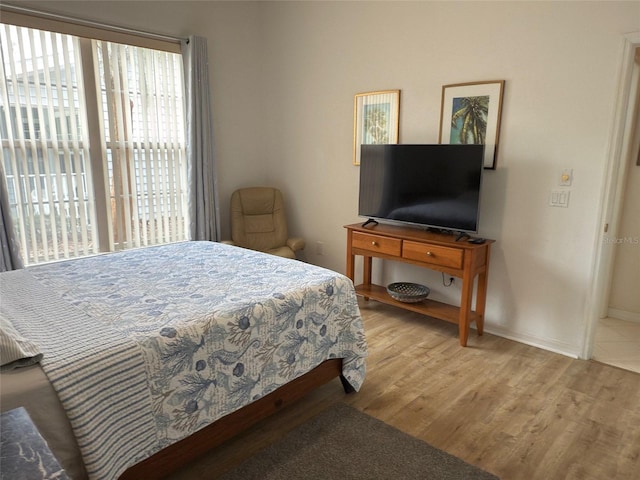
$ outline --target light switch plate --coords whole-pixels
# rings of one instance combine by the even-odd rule
[[[549,199],[549,204],[550,206],[567,208],[569,205],[570,190],[552,190]]]

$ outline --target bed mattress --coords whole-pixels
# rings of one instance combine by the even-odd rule
[[[86,478],[86,473],[72,429],[56,393],[40,365],[32,365],[27,367],[0,373],[0,408],[2,412],[23,406],[28,411],[29,415],[62,467],[70,477],[75,480]]]
[[[358,391],[365,377],[366,343],[352,281],[335,272],[299,262],[212,242],[187,242],[49,264],[1,274],[3,299],[0,310],[23,335],[43,348],[41,366],[65,411],[89,478],[116,478],[124,469],[300,376],[329,358],[343,358],[343,377]],[[37,386],[43,378],[35,379],[39,368],[30,368]],[[64,456],[51,444],[54,454]],[[68,469],[64,457],[58,460]],[[34,422],[40,427],[36,412]]]

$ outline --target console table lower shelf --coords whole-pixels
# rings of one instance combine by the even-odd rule
[[[460,308],[456,306],[437,301],[430,299],[425,299],[419,302],[413,303],[403,302],[396,300],[389,295],[386,288],[382,286],[374,284],[366,285],[362,284],[355,287],[357,294],[367,299],[372,299],[387,304],[407,310],[412,311],[442,320],[458,325],[460,316]],[[471,310],[470,314],[469,323],[476,322],[476,312]]]

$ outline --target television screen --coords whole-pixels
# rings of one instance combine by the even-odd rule
[[[476,233],[478,229],[479,201],[483,165],[484,145],[395,145],[362,145],[360,165],[359,216],[419,225],[446,230]]]

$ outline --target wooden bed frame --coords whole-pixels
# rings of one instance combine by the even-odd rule
[[[335,378],[340,377],[345,393],[352,393],[353,389],[341,374],[342,368],[342,359],[332,359],[324,362],[309,372],[233,413],[223,417],[186,438],[160,451],[128,469],[120,476],[120,480],[160,479],[175,471],[252,426],[259,421],[275,413],[282,408],[295,402],[317,388]]]

